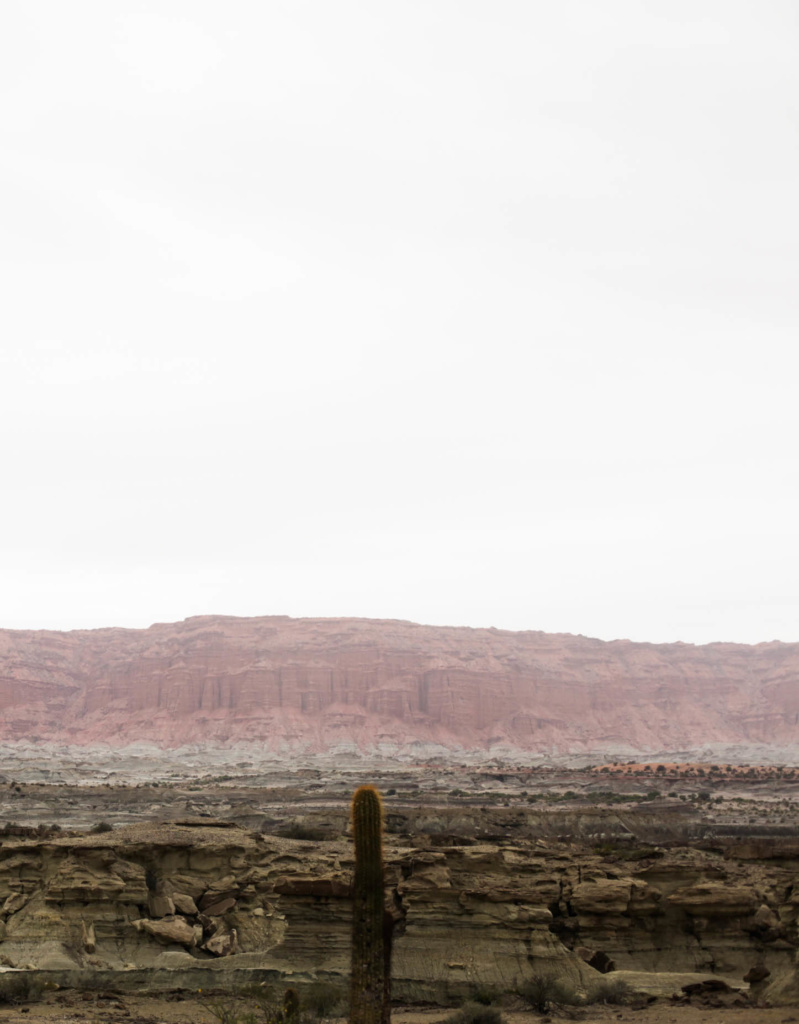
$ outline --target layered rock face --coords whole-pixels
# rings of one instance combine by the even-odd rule
[[[57,971],[154,969],[268,970],[307,979],[330,978],[347,981],[350,966],[352,849],[346,841],[315,845],[251,833],[238,828],[184,823],[132,827],[107,835],[6,843],[0,849],[0,962],[7,966]],[[548,929],[553,915],[539,902],[558,893],[558,882],[548,877],[541,892],[523,892],[511,877],[520,858],[514,852],[509,863],[494,846],[459,852],[451,864],[443,853],[394,848],[388,850],[387,891],[397,922],[395,973],[396,982],[440,993],[484,978],[509,983],[529,972],[530,957],[557,960],[579,980],[588,968]],[[459,938],[452,941],[456,920]]]
[[[628,851],[604,856],[590,847],[541,840],[432,848],[386,844],[386,900],[396,922],[392,973],[397,996],[446,1000],[484,984],[509,992],[531,975],[553,972],[583,988],[592,986],[599,970],[702,973],[724,976],[739,987],[753,967],[769,980],[770,998],[796,1000],[799,897],[795,891],[796,861],[777,845],[748,860],[750,851],[705,852],[686,848],[644,850],[633,860]],[[107,834],[5,842],[0,849],[0,965],[50,971],[139,971],[264,972],[299,983],[328,979],[346,985],[350,963],[352,846],[343,840],[313,844],[252,833],[237,827],[185,822],[126,827]],[[194,974],[193,985],[214,984]],[[163,983],[177,985],[174,972]]]
[[[799,740],[799,644],[732,645],[641,644],[624,641],[605,642],[572,635],[426,626],[382,620],[200,617],[141,630],[107,629],[68,632],[0,631],[0,740],[28,740],[79,745],[151,743],[166,748],[190,744],[260,743],[275,751],[356,748],[364,752],[416,751],[422,756],[443,751],[633,752],[690,751],[709,746],[745,748],[764,743],[791,749]]]

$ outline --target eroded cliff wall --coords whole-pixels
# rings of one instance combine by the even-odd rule
[[[150,742],[167,748],[194,743],[262,742],[277,750],[295,748],[317,751],[348,745],[364,750],[402,748],[467,750],[610,751],[695,750],[709,744],[743,746],[766,743],[789,748],[799,741],[799,644],[705,645],[606,642],[572,635],[424,626],[398,621],[343,619],[238,618],[215,616],[157,625],[144,630],[110,629],[66,632],[0,631],[0,738],[77,744]]]
[[[732,847],[725,853],[684,848],[610,851],[542,840],[432,848],[386,844],[386,897],[395,919],[393,974],[397,994],[447,1001],[483,984],[507,992],[533,974],[549,971],[586,987],[596,972],[585,963],[601,952],[606,970],[664,972],[669,985],[678,971],[722,975],[741,988],[745,974],[759,965],[779,1001],[796,1001],[797,896],[795,846]],[[207,971],[269,970],[296,983],[318,979],[348,980],[350,955],[352,851],[349,842],[297,842],[213,823],[183,822],[134,826],[103,834],[5,841],[0,848],[0,966],[50,971],[202,970]]]

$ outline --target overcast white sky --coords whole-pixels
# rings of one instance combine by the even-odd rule
[[[430,623],[549,630],[656,641],[799,640],[799,6],[791,0],[248,0],[5,0],[0,37],[0,164],[2,323],[0,346],[0,627],[64,628],[148,624],[204,613],[395,617]]]

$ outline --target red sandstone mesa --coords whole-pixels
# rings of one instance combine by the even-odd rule
[[[366,751],[382,744],[435,744],[455,750],[484,750],[499,746],[538,751],[697,749],[704,745],[773,743],[784,747],[799,743],[799,643],[662,645],[602,641],[564,634],[424,626],[402,621],[339,619],[241,618],[209,616],[137,630],[115,628],[72,632],[0,631],[0,740],[35,739],[74,744],[153,742],[166,748],[196,742],[223,744],[254,740],[276,749],[297,745],[314,752],[349,742]]]

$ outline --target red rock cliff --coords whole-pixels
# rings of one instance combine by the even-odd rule
[[[256,741],[278,748],[289,743],[319,751],[348,741],[367,751],[381,744],[437,744],[456,749],[485,749],[498,744],[539,751],[698,749],[704,745],[772,743],[785,747],[799,742],[799,644],[655,645],[529,632],[423,626],[400,621],[338,619],[242,618],[215,616],[157,625],[145,630],[107,629],[68,632],[0,631],[0,740],[35,739],[74,744],[152,742],[168,748],[186,743]]]

